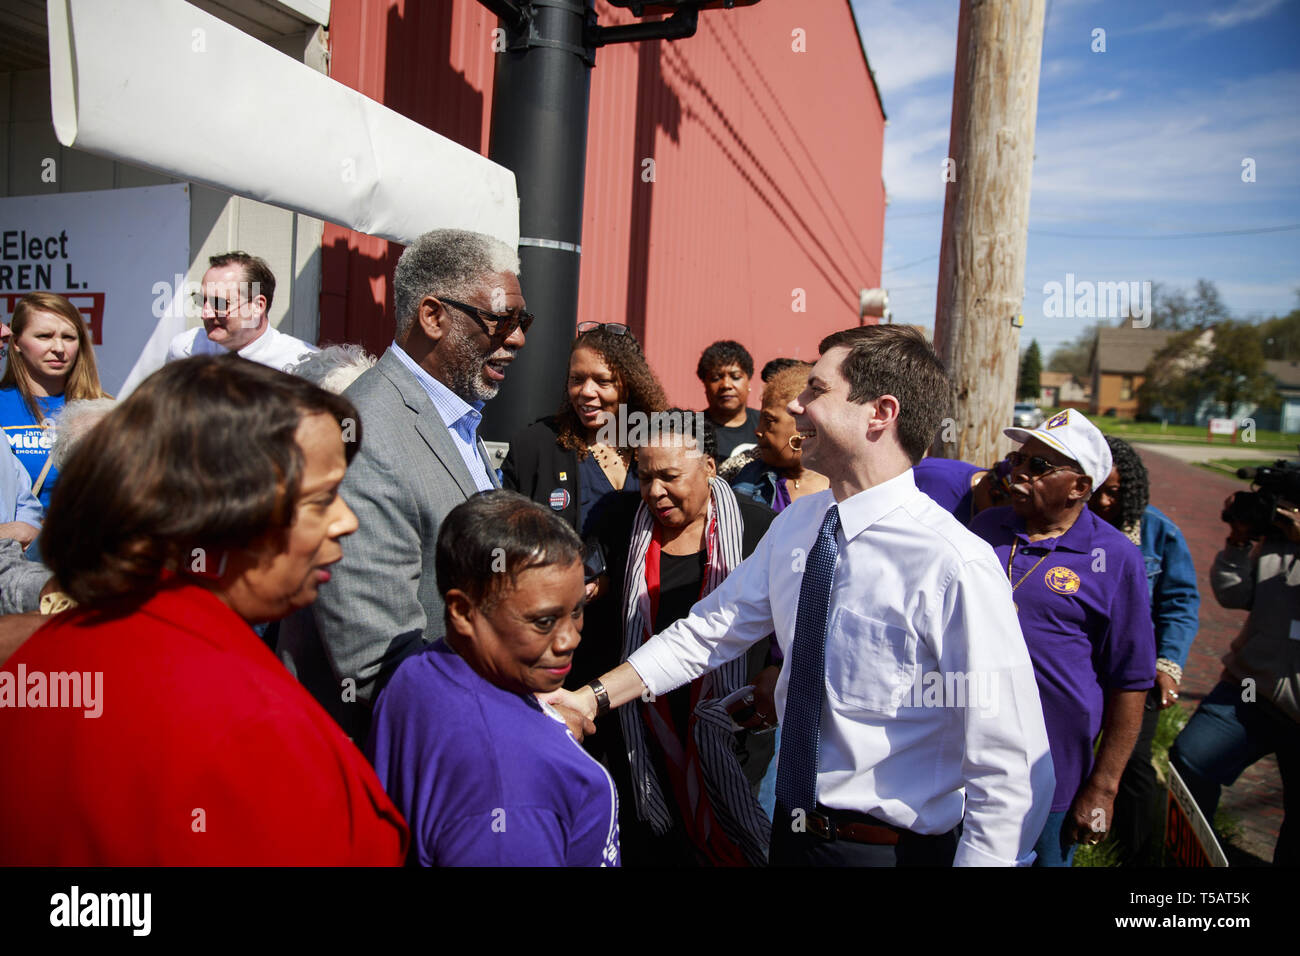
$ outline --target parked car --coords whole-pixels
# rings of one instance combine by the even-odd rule
[[[1030,403],[1016,403],[1013,412],[1013,427],[1030,428],[1035,428],[1043,422],[1045,417],[1039,408]]]

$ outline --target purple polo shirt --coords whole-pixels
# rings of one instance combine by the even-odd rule
[[[403,661],[377,701],[367,752],[386,790],[410,825],[413,855],[425,866],[619,866],[617,796],[611,777],[572,736],[561,719],[530,695],[519,695],[493,685],[479,675],[443,641]]]
[[[985,470],[979,466],[953,459],[926,457],[914,466],[913,473],[917,487],[955,517],[964,525],[970,525],[973,497],[971,478],[974,473]]]
[[[1156,655],[1144,560],[1138,547],[1086,507],[1069,531],[1059,537],[1029,543],[1023,520],[1008,506],[985,510],[974,519],[970,530],[992,545],[1005,570],[1014,542],[1018,542],[1009,577],[1015,588],[1013,599],[1036,675],[1057,783],[1051,811],[1066,811],[1093,767],[1093,742],[1100,731],[1106,694],[1114,690],[1146,690],[1154,685]]]

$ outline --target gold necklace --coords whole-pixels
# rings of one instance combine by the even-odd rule
[[[1046,558],[1052,552],[1048,551],[1031,568],[1022,575],[1020,579],[1012,584],[1012,591],[1013,595],[1018,588],[1025,580]],[[1008,581],[1011,583],[1012,573],[1012,564],[1018,545],[1018,540],[1013,542],[1013,546],[1009,555],[1007,570]],[[1013,599],[1013,607],[1018,614],[1020,609]]]

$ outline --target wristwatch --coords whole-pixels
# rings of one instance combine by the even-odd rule
[[[597,706],[596,716],[601,716],[608,712],[610,708],[610,702],[608,692],[599,679],[594,679],[585,686],[591,689],[595,697]]]

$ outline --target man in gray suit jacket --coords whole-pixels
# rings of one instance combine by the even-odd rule
[[[495,395],[532,319],[519,288],[519,258],[509,246],[482,234],[443,229],[425,234],[403,252],[394,274],[396,330],[394,344],[344,392],[361,413],[362,444],[339,490],[358,518],[359,530],[344,541],[344,555],[314,605],[284,622],[276,649],[282,660],[352,737],[364,742],[371,702],[402,660],[444,634],[444,609],[435,580],[435,544],[440,524],[450,510],[476,492],[500,486],[477,432],[483,404]]]

